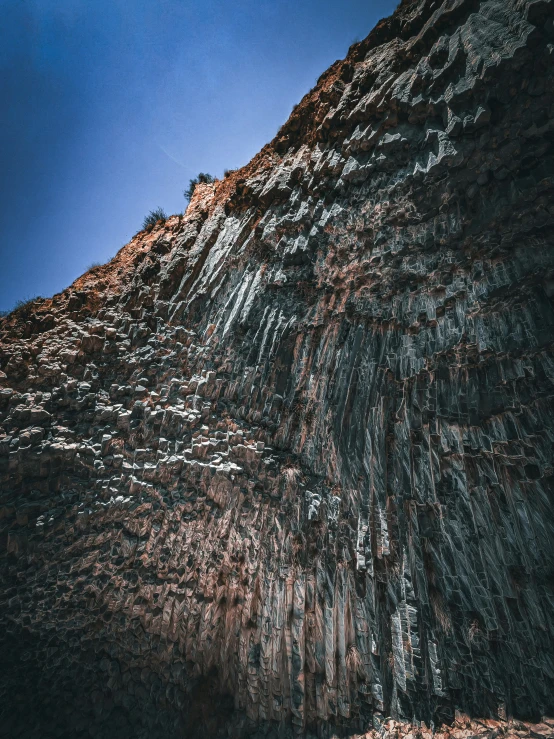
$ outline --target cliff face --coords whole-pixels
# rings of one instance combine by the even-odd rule
[[[536,718],[554,709],[553,303],[554,285],[554,3],[550,0],[407,0],[322,77],[275,138],[248,166],[214,185],[199,185],[186,214],[139,234],[106,266],[94,269],[61,294],[14,313],[0,323],[0,620],[2,735],[13,737],[141,737],[349,735],[379,725],[383,717],[441,723],[462,710],[475,717]]]

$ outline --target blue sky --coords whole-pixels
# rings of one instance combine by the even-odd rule
[[[145,213],[160,205],[168,214],[182,212],[185,202],[182,193],[190,178],[203,170],[220,177],[224,169],[242,166],[273,137],[292,109],[331,62],[344,57],[350,44],[365,37],[380,18],[390,14],[398,3],[385,0],[0,0],[4,33],[0,51],[0,94],[2,102],[0,121],[0,311],[12,308],[16,300],[38,295],[49,296],[67,286],[92,262],[109,260],[140,228]]]

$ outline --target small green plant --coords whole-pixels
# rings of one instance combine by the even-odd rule
[[[94,261],[89,264],[85,269],[86,272],[95,269],[99,267],[104,266],[102,262],[96,261]]]
[[[198,184],[207,184],[212,183],[216,180],[213,176],[207,173],[200,172],[196,178],[190,180],[188,188],[183,193],[186,200],[189,201],[191,200],[195,189]]]
[[[234,173],[238,170],[236,169],[225,169],[224,172],[224,178],[225,178]]]
[[[42,296],[36,296],[16,301],[15,305],[13,310],[18,310],[29,307],[33,303],[37,300],[43,300]]]
[[[154,226],[159,220],[163,223],[167,220],[167,216],[164,210],[160,206],[151,212],[144,218],[143,225],[143,230],[150,226]]]
[[[31,315],[33,311],[34,306],[36,302],[44,300],[43,296],[34,296],[19,300],[15,303],[14,307],[10,313],[17,313],[25,318]]]

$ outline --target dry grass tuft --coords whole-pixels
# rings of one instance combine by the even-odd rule
[[[359,674],[362,664],[361,656],[358,649],[356,645],[351,644],[348,648],[345,660],[347,669],[351,675]]]

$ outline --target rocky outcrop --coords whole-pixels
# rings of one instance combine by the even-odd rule
[[[61,294],[14,312],[0,323],[0,568],[2,735],[12,737],[321,737],[426,732],[458,717],[453,736],[548,736],[553,723],[534,726],[508,722],[509,716],[536,721],[554,709],[553,303],[554,285],[554,33],[552,0],[404,0],[398,10],[321,77],[275,138],[247,167],[214,184],[199,185],[187,212],[136,236],[109,264],[92,270]]]

